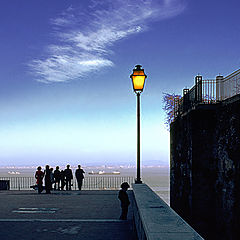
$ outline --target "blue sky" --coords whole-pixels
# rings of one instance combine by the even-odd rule
[[[67,164],[129,164],[134,165],[136,160],[136,98],[133,92],[129,76],[136,64],[142,64],[148,77],[141,99],[142,164],[147,165],[169,164],[169,134],[164,125],[165,116],[162,107],[162,92],[181,94],[183,88],[192,86],[194,77],[199,73],[205,78],[213,78],[220,73],[226,75],[239,68],[240,59],[239,50],[240,31],[238,11],[240,4],[237,0],[224,1],[156,0],[127,0],[103,1],[51,0],[47,1],[17,0],[1,1],[0,14],[0,107],[1,111],[0,126],[0,165]]]

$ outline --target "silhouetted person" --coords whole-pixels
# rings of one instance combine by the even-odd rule
[[[51,181],[50,170],[49,165],[46,165],[45,170],[45,186],[46,194],[50,194],[51,192],[52,183]]]
[[[71,190],[71,181],[73,178],[72,170],[70,169],[70,165],[67,165],[67,169],[65,169],[64,174],[65,172],[66,186],[66,190]]]
[[[62,190],[64,190],[65,184],[65,172],[62,170],[61,169],[60,175],[61,189]]]
[[[128,199],[127,189],[130,187],[128,183],[126,182],[125,182],[121,184],[121,190],[119,191],[118,198],[120,199],[121,203],[122,212],[120,218],[122,220],[127,220],[128,208],[128,207],[130,204],[129,197]]]
[[[60,190],[60,185],[61,175],[60,177],[61,173],[59,169],[59,166],[57,166],[54,172],[54,182],[55,182],[54,186],[54,190]]]
[[[39,195],[41,193],[43,189],[42,185],[43,185],[44,172],[41,171],[41,167],[39,166],[37,169],[36,174],[35,172],[35,177],[37,180],[38,191]]]
[[[51,190],[53,190],[52,184],[53,186],[54,183],[54,177],[53,168],[50,168],[50,174],[51,186]]]
[[[81,169],[81,165],[78,165],[78,168],[75,172],[75,176],[77,180],[78,185],[78,189],[81,190],[82,186],[82,184],[84,177],[84,173],[85,173],[83,169]]]

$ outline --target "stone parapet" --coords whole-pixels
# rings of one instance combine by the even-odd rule
[[[157,195],[145,184],[133,184],[134,202],[133,201],[134,221],[136,230],[139,240],[167,240],[165,239],[174,240],[199,240],[204,239],[189,225],[172,209]]]

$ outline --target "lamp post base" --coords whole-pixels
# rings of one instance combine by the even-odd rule
[[[142,181],[139,179],[135,179],[135,184],[142,184]]]

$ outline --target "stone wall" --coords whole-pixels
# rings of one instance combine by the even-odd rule
[[[171,150],[170,175],[171,179],[170,190],[170,206],[206,239],[239,239],[238,234],[240,210],[240,202],[239,200],[240,188],[240,97],[239,95],[218,104],[199,105],[194,109],[174,121],[171,125],[170,131],[171,139]]]
[[[185,240],[204,240],[201,236],[175,212],[155,193],[150,189],[148,185],[144,184],[133,184],[133,191],[134,201],[130,202],[133,208],[134,223],[137,234],[138,240],[161,240],[165,239],[178,240],[180,239]]]

